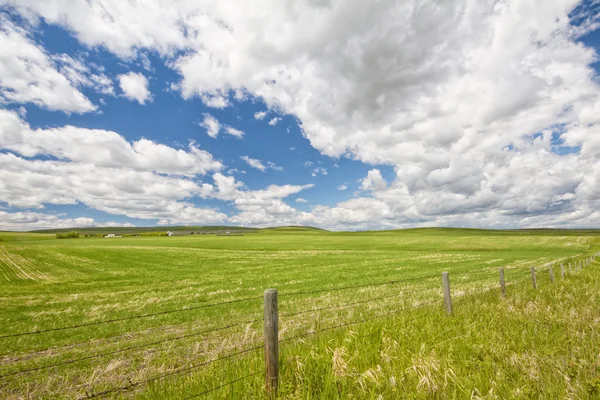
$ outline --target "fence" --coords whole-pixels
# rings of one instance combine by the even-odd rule
[[[93,354],[61,361],[49,364],[0,373],[0,380],[6,378],[130,352],[169,342],[176,342],[184,339],[202,337],[206,335],[224,331],[242,325],[263,322],[263,338],[245,343],[253,346],[200,362],[171,370],[162,374],[135,381],[130,380],[128,384],[100,391],[87,390],[85,395],[78,397],[82,400],[108,396],[114,394],[131,391],[160,380],[189,373],[212,364],[264,349],[264,370],[255,371],[226,383],[192,395],[185,399],[201,397],[237,382],[264,374],[265,380],[264,387],[268,396],[276,396],[279,385],[279,348],[281,344],[301,339],[309,336],[382,318],[440,303],[441,298],[437,298],[405,304],[395,309],[356,320],[336,324],[285,337],[279,329],[280,318],[290,318],[309,313],[316,313],[326,310],[352,309],[357,306],[402,297],[406,295],[419,293],[424,295],[438,287],[427,287],[345,303],[317,307],[279,314],[279,292],[275,289],[266,289],[263,296],[257,296],[195,306],[66,326],[0,335],[0,340],[30,336],[53,332],[65,331],[148,318],[175,313],[181,313],[263,299],[263,316],[232,322],[228,324],[138,345],[130,346],[107,352]],[[482,293],[497,289],[503,298],[507,296],[507,286],[530,279],[533,290],[538,288],[538,272],[547,272],[551,283],[555,282],[554,263],[548,263],[540,269],[533,267],[518,280],[507,282],[504,268],[499,268],[497,277],[499,283],[482,288],[453,292],[450,273],[442,271],[441,278],[442,297],[445,312],[450,316],[453,312],[453,298],[476,292]],[[337,291],[350,290],[405,284],[412,282],[430,280],[440,276],[434,274],[412,278],[398,280],[307,291],[300,291],[280,294],[282,297],[291,298],[307,295],[329,293]],[[588,266],[600,253],[559,265],[559,274],[561,279]],[[479,282],[490,279],[489,275],[461,283]],[[415,321],[430,314],[426,314],[412,319]],[[123,335],[114,335],[107,338],[119,338]],[[21,361],[16,358],[12,361]]]

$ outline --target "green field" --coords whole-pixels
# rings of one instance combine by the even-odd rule
[[[597,300],[600,277],[596,264],[579,272],[572,267],[565,280],[560,280],[558,264],[581,260],[600,251],[598,231],[491,231],[448,229],[419,229],[398,231],[335,233],[312,229],[286,228],[261,230],[240,236],[192,235],[103,239],[56,239],[54,234],[0,232],[0,391],[0,398],[118,398],[183,399],[223,385],[205,398],[264,398],[262,339],[262,292],[271,286],[279,290],[281,383],[279,397],[293,399],[343,398],[490,398],[598,398],[600,394],[600,304]],[[449,270],[456,311],[452,317],[444,315],[440,273]],[[497,289],[499,267],[505,267],[508,297],[502,300]],[[539,290],[531,289],[529,266],[538,266]],[[551,286],[547,267],[553,262],[557,282]],[[78,325],[87,325],[62,331],[51,329]],[[46,330],[50,332],[16,336],[10,335]],[[130,317],[170,311],[150,317]],[[224,357],[252,349],[235,357]]]

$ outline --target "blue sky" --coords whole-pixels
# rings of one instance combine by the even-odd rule
[[[0,188],[0,229],[29,229],[88,225],[224,224],[258,226],[297,224],[336,229],[376,229],[418,226],[531,227],[598,226],[598,179],[600,89],[598,85],[598,3],[550,1],[544,12],[517,2],[450,2],[442,7],[432,2],[383,2],[374,8],[330,2],[320,7],[300,1],[293,10],[266,0],[239,14],[236,9],[250,6],[232,0],[220,3],[182,1],[171,8],[157,0],[145,8],[133,3],[120,7],[110,1],[75,2],[68,8],[59,0],[42,5],[34,1],[0,1],[1,43],[7,50],[0,58],[0,146],[2,181]],[[209,118],[219,123],[216,136],[205,124]],[[398,12],[408,16],[399,24],[391,17]],[[104,13],[89,4],[103,5]]]

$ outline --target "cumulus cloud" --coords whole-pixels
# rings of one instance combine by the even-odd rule
[[[308,201],[306,199],[302,198],[297,198],[295,201],[299,203],[307,203]]]
[[[139,73],[129,72],[130,73],[118,75],[119,83],[125,97],[131,100],[134,100],[143,105],[146,101],[151,100],[152,96],[148,88],[148,80],[143,74]]]
[[[347,190],[348,186],[347,188],[347,185],[343,184],[341,186],[340,184],[337,188],[337,190],[342,191]]]
[[[311,176],[315,177],[320,174],[323,175],[328,175],[328,172],[326,168],[318,167],[316,168],[314,168],[311,173]]]
[[[209,136],[216,139],[221,131],[223,131],[227,134],[238,138],[242,138],[245,134],[245,132],[227,125],[223,126],[221,124],[217,119],[208,113],[204,113],[204,117],[203,121],[197,124],[204,128]]]
[[[62,216],[33,212],[8,212],[0,211],[0,230],[15,231],[25,231],[46,229],[59,228],[94,227],[108,226],[113,227],[134,226],[129,223],[106,222],[98,223],[92,218],[87,218],[83,217],[77,218],[65,218]]]
[[[0,14],[0,66],[0,103],[32,103],[47,109],[78,113],[93,112],[96,108],[77,88],[78,84],[87,83],[88,78],[83,75],[81,71],[76,71],[67,64],[65,68],[67,75],[58,71],[60,59],[54,59],[42,48],[35,44],[24,29],[17,27]]]
[[[263,164],[261,160],[251,158],[247,156],[241,156],[240,158],[244,161],[251,167],[259,170],[263,172],[266,171],[267,167]]]
[[[242,131],[237,129],[230,126],[226,126],[225,129],[226,133],[227,133],[238,138],[242,138],[243,137],[245,133]]]
[[[108,213],[144,219],[157,219],[168,222],[209,223],[223,222],[227,215],[212,209],[200,207],[186,200],[194,196],[201,197],[211,193],[212,185],[198,182],[192,179],[209,172],[219,171],[224,166],[213,158],[211,154],[191,143],[187,151],[173,148],[144,139],[130,143],[113,131],[92,130],[70,126],[48,129],[32,129],[13,112],[0,109],[0,149],[10,150],[10,153],[0,153],[0,199],[10,206],[22,208],[43,208],[48,204],[81,204]],[[44,155],[44,159],[30,159]]]
[[[459,224],[487,226],[575,226],[597,221],[600,144],[597,133],[600,126],[600,92],[597,76],[591,64],[597,61],[597,53],[576,39],[598,26],[597,15],[587,15],[577,0],[549,0],[543,3],[486,0],[346,2],[339,1],[286,3],[266,0],[260,5],[226,0],[217,2],[179,1],[176,7],[162,7],[158,0],[147,2],[143,7],[132,1],[115,6],[104,1],[101,8],[83,0],[72,1],[67,8],[62,1],[2,0],[26,16],[39,15],[47,22],[65,26],[89,47],[101,46],[126,59],[140,49],[149,49],[169,59],[168,65],[182,76],[177,88],[183,97],[211,98],[241,92],[257,97],[270,109],[295,116],[311,145],[326,156],[350,158],[374,165],[383,164],[392,166],[397,176],[386,183],[375,168],[361,183],[364,196],[330,207],[315,207],[310,214],[294,213],[281,203],[271,209],[281,221],[309,222],[326,226],[364,226],[390,227],[417,224]],[[249,221],[269,222],[255,212]],[[576,152],[564,155],[560,149],[569,145]]]
[[[205,112],[204,116],[204,120],[200,123],[199,124],[200,126],[206,129],[208,135],[213,138],[217,138],[218,135],[221,129],[221,126],[218,120],[211,115]]]
[[[361,189],[366,191],[369,190],[380,191],[385,189],[387,185],[386,181],[382,177],[380,172],[377,168],[369,171],[367,176],[361,182]]]
[[[241,159],[247,164],[253,168],[254,168],[260,171],[264,172],[268,169],[271,169],[275,171],[283,171],[283,167],[281,167],[273,162],[269,161],[266,162],[267,165],[260,160],[258,160],[255,158],[251,158],[247,156],[241,156],[240,159]]]
[[[271,169],[277,171],[283,171],[283,167],[279,166],[271,161],[266,161],[266,165],[260,160],[248,157],[249,156],[241,156],[240,158],[253,168],[257,169],[263,172],[264,172],[268,169]]]
[[[257,112],[254,114],[254,118],[258,120],[260,120],[264,119],[267,113],[266,111],[260,111],[262,112]]]
[[[282,118],[276,117],[275,117],[271,119],[268,124],[272,126],[276,125],[281,119]]]
[[[202,95],[201,99],[204,104],[209,107],[213,108],[222,109],[228,107],[230,104],[228,98],[224,96],[222,96],[216,95],[218,96],[210,95]]]
[[[120,135],[111,131],[88,129],[69,126],[47,129],[31,129],[16,113],[0,109],[0,148],[11,150],[26,157],[33,157],[43,155],[78,163],[85,163],[104,168],[127,168],[140,171],[155,171],[160,173],[192,176],[222,169],[222,164],[214,159],[211,154],[199,148],[192,142],[189,146],[189,151],[174,148],[145,139],[141,139],[130,143]]]
[[[100,71],[93,71],[91,66],[86,65],[84,60],[78,58],[74,58],[66,54],[62,54],[58,55],[52,55],[52,59],[58,67],[61,73],[73,84],[79,87],[85,87],[90,88],[101,94],[112,96],[114,95],[113,81],[102,72],[102,68],[94,64],[93,66]]]

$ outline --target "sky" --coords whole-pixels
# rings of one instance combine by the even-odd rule
[[[254,227],[303,225],[335,230],[391,229],[430,226],[494,228],[600,228],[600,1],[550,0],[416,0],[367,2],[356,0],[239,1],[171,0],[0,0],[0,231],[99,226],[237,225]]]

